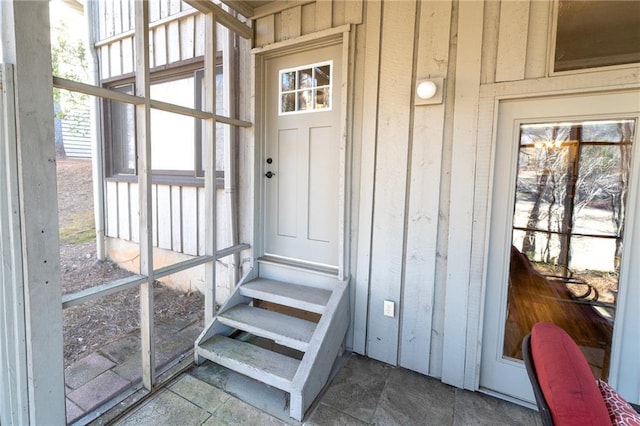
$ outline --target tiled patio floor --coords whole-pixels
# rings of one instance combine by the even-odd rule
[[[141,382],[141,343],[139,333],[134,333],[118,339],[104,347],[75,362],[65,369],[66,401],[67,422],[71,423],[135,384]],[[155,333],[156,365],[159,370],[193,346],[193,342],[200,332],[202,328],[196,316],[166,324],[157,324]]]
[[[541,425],[538,412],[479,393],[456,389],[437,380],[401,368],[397,368],[357,355],[349,355],[344,365],[320,399],[307,413],[303,424],[313,425],[493,425]],[[207,363],[192,369],[119,421],[117,425],[298,425],[302,424],[288,417],[287,397],[284,393],[257,383],[211,363]]]

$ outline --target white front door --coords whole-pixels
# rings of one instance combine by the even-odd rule
[[[342,44],[335,44],[301,52],[270,58],[265,61],[266,110],[265,125],[265,140],[262,173],[264,193],[264,256],[334,269],[338,268],[339,208],[341,163],[340,159],[342,86]]]
[[[640,145],[637,140],[640,114],[640,95],[637,91],[521,100],[506,100],[499,103],[489,240],[485,317],[480,382],[482,388],[531,403],[535,400],[522,360],[521,340],[535,322],[554,322],[566,330],[582,349],[596,377],[606,378],[631,399],[638,398],[637,381],[640,370],[637,365],[638,333],[638,312],[640,264],[637,259],[640,242],[640,201]]]

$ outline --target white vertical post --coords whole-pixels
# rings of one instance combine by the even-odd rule
[[[226,207],[229,218],[229,238],[225,246],[235,246],[238,242],[238,224],[237,191],[237,130],[236,126],[224,125],[224,158],[225,164],[224,173]],[[220,37],[222,39],[223,77],[225,115],[232,118],[237,118],[237,96],[236,83],[238,79],[236,54],[235,49],[235,36],[228,28],[224,28]],[[230,286],[235,286],[239,279],[239,253],[234,253],[231,257],[228,276]]]
[[[149,18],[148,0],[135,1],[136,96],[145,98],[145,103],[136,105],[136,133],[137,137],[139,206],[140,212],[139,222],[140,254],[140,274],[148,277],[146,282],[140,286],[140,307],[142,351],[142,377],[145,388],[151,389],[155,381],[154,355],[153,286],[154,279],[153,268],[152,196],[151,187],[152,170],[151,159],[150,99],[149,64],[149,31],[148,26]]]
[[[217,222],[216,215],[216,122],[215,118],[205,120],[205,219],[205,255],[213,256],[214,260],[205,264],[205,323],[209,323],[215,315],[216,269],[216,226]],[[216,52],[217,48],[216,31],[216,21],[213,13],[208,13],[205,17],[205,55],[204,59],[205,73],[204,77],[205,97],[204,103],[206,111],[211,112],[215,115],[216,109]]]
[[[100,115],[102,99],[95,97],[90,98],[90,135],[92,150],[92,167],[93,189],[94,215],[96,234],[96,256],[98,260],[106,260],[105,247],[105,213],[103,168],[104,160],[102,138],[102,122]],[[90,83],[96,86],[100,86],[100,79],[97,53],[94,45],[99,27],[96,19],[98,6],[96,2],[89,1],[85,3],[85,13],[87,26],[88,36],[87,44],[86,48],[89,53],[89,67]]]
[[[3,358],[0,366],[3,370],[2,396],[12,398],[8,405],[11,412],[5,412],[5,402],[1,403],[0,424],[64,424],[66,420],[63,365],[62,304],[60,275],[53,112],[50,33],[49,28],[49,6],[47,1],[1,1],[0,6],[0,25],[2,49],[2,61],[14,66],[14,100],[8,93],[3,103],[4,113],[8,111],[5,101],[12,103],[15,120],[6,114],[2,124],[1,145],[4,153],[0,158],[4,161],[0,183],[9,197],[0,201],[1,220],[10,225],[1,232],[2,252],[1,286],[3,296],[10,295],[10,299],[0,299],[4,325],[11,328],[1,333],[3,355],[8,354],[15,371],[4,371],[7,366]]]

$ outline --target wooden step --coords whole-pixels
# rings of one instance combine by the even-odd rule
[[[244,284],[240,288],[240,293],[244,296],[279,304],[320,314],[324,313],[326,305],[331,295],[331,291],[317,288],[293,284],[261,278],[259,278]]]
[[[197,349],[199,355],[232,370],[287,392],[291,392],[291,383],[297,371],[300,361],[257,346],[220,335],[216,335],[201,344]]]
[[[304,352],[308,349],[309,343],[316,327],[316,323],[279,313],[245,305],[237,305],[232,308],[218,315],[218,319],[227,326],[245,331],[257,336],[273,340],[278,344]]]

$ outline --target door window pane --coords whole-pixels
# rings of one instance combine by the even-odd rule
[[[555,60],[554,71],[563,71],[640,62],[640,2],[624,0],[620,1],[568,0],[560,0],[558,7]]]
[[[518,168],[514,209],[506,324],[503,356],[522,359],[521,348],[522,339],[536,322],[552,322],[566,330],[577,342],[585,354],[596,377],[607,379],[625,220],[626,203],[630,172],[632,136],[636,127],[633,120],[527,124],[520,127]]]
[[[280,82],[279,87],[279,111],[280,115],[331,109],[331,78],[332,62],[312,65],[306,65],[292,69],[282,70],[278,73]]]

